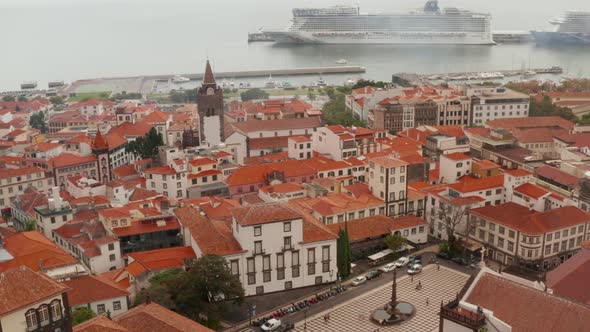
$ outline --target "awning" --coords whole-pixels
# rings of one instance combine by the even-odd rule
[[[386,249],[384,250],[379,252],[375,254],[368,256],[369,259],[375,261],[379,260],[394,252],[390,249]]]

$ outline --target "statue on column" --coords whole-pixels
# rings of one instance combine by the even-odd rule
[[[482,268],[486,266],[485,263],[485,254],[486,250],[485,246],[482,246],[481,251],[481,260],[479,266],[480,264],[480,268]]]

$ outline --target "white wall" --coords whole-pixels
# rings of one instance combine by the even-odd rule
[[[92,302],[88,304],[84,304],[78,305],[72,307],[73,309],[86,307],[87,309],[90,305],[90,308],[94,313],[99,314],[105,314],[110,311],[111,317],[125,312],[128,310],[127,302],[127,298],[123,296],[124,297],[119,297]],[[119,310],[114,310],[114,302],[119,301],[121,305]],[[99,313],[98,308],[100,304],[104,304],[105,308],[104,312]]]

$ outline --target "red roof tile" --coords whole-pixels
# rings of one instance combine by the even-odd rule
[[[91,163],[92,162],[96,163],[97,159],[95,155],[82,156],[70,153],[63,153],[58,156],[53,158],[50,158],[48,162],[50,164],[55,168],[59,168],[64,167],[81,164]]]
[[[530,197],[536,199],[540,198],[550,193],[549,192],[543,188],[533,184],[529,183],[525,183],[515,188],[514,191],[515,191]]]
[[[217,161],[213,159],[206,157],[199,157],[189,161],[189,164],[192,166],[201,166],[206,165],[217,164]]]
[[[16,169],[10,168],[1,168],[0,171],[0,179],[6,179],[6,178],[22,176],[29,175],[37,173],[42,173],[43,177],[44,176],[44,172],[41,168],[33,166],[34,167],[25,167]]]
[[[513,331],[588,331],[588,322],[590,322],[590,307],[575,303],[539,290],[528,287],[498,276],[485,273],[473,287],[465,301],[493,312],[494,316],[511,326]]]
[[[172,268],[180,268],[184,266],[187,259],[191,259],[196,257],[196,256],[191,246],[186,247],[176,247],[153,250],[141,252],[130,253],[128,256],[133,259],[133,263],[138,263],[147,271],[155,271]]]
[[[11,260],[0,263],[0,271],[2,271],[24,265],[36,272],[40,270],[40,261],[44,269],[51,269],[78,264],[77,260],[37,231],[30,231],[28,232],[21,232],[5,238],[4,243],[4,247],[14,258]]]
[[[120,325],[103,315],[98,316],[74,326],[73,329],[74,332],[129,332],[128,329]]]
[[[457,152],[456,153],[446,154],[445,154],[440,157],[444,157],[455,161],[467,160],[472,158],[471,157],[463,153]]]
[[[563,118],[558,116],[548,116],[544,117],[532,117],[510,118],[502,118],[489,121],[484,125],[491,128],[502,128],[511,131],[515,128],[548,127],[557,126],[561,127],[565,129],[573,129],[574,123]]]
[[[132,220],[130,226],[112,228],[112,232],[117,236],[125,236],[137,234],[142,234],[175,230],[181,228],[176,218],[170,217],[165,218],[156,220],[145,221],[137,220]],[[157,224],[161,223],[161,225]]]
[[[301,215],[284,204],[278,203],[268,203],[264,204],[252,205],[235,208],[231,212],[237,223],[243,226],[247,226],[260,224],[277,222],[300,219]]]
[[[506,170],[504,173],[515,177],[528,176],[532,175],[532,173],[528,171],[521,169],[509,169],[511,170]]]
[[[186,206],[175,209],[174,212],[182,226],[188,228],[192,236],[195,240],[199,248],[203,254],[229,255],[243,252],[241,246],[233,236],[231,229],[231,221],[224,221],[214,220],[200,214],[198,210],[191,206]]]
[[[245,133],[261,131],[270,131],[294,129],[310,129],[322,126],[321,125],[321,119],[318,117],[310,117],[306,118],[283,119],[273,120],[254,120],[235,123],[231,123],[237,132],[238,131]]]
[[[269,149],[287,148],[289,136],[278,136],[276,137],[250,138],[248,142],[248,146],[250,150]]]
[[[409,228],[429,225],[426,221],[420,218],[413,216],[406,216],[395,218],[382,215],[376,215],[368,217],[354,220],[346,222],[348,223],[349,241],[359,241],[373,237],[379,237],[384,235],[393,233],[394,231]],[[336,223],[325,226],[334,234],[338,234],[339,230],[345,228],[345,223]]]
[[[541,212],[536,211],[512,202],[502,204],[493,206],[492,205],[471,209],[469,213],[491,220],[527,234],[533,235],[542,234],[569,227],[585,223],[590,221],[590,214],[573,206],[567,206],[547,211]]]
[[[144,172],[147,173],[157,174],[172,175],[176,174],[176,170],[169,166],[157,166],[159,167],[154,167],[146,169],[145,170]]]
[[[504,176],[500,174],[493,176],[477,179],[467,179],[460,182],[449,185],[449,188],[462,193],[465,193],[490,189],[499,187],[503,187],[504,181]]]
[[[560,184],[567,186],[571,188],[579,188],[579,179],[575,176],[571,175],[553,167],[549,166],[544,166],[536,169],[535,170],[536,177],[541,177],[549,179],[554,181]]]
[[[0,275],[0,316],[5,316],[18,310],[30,306],[37,306],[42,301],[49,299],[65,292],[70,288],[60,283],[41,273],[37,273],[25,266],[18,267],[3,271]]]
[[[68,298],[70,305],[75,306],[89,304],[94,302],[108,300],[128,296],[129,292],[118,287],[114,286],[112,282],[105,278],[97,276],[88,275],[64,281],[62,283],[72,289],[68,293]]]
[[[158,332],[162,331],[171,332],[214,332],[214,331],[190,319],[184,317],[157,304],[153,303],[139,305],[120,315],[114,317],[114,321],[128,329],[131,332]]]

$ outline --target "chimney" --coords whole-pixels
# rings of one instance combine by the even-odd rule
[[[150,304],[151,302],[151,298],[149,294],[146,296],[145,303],[146,304]]]

